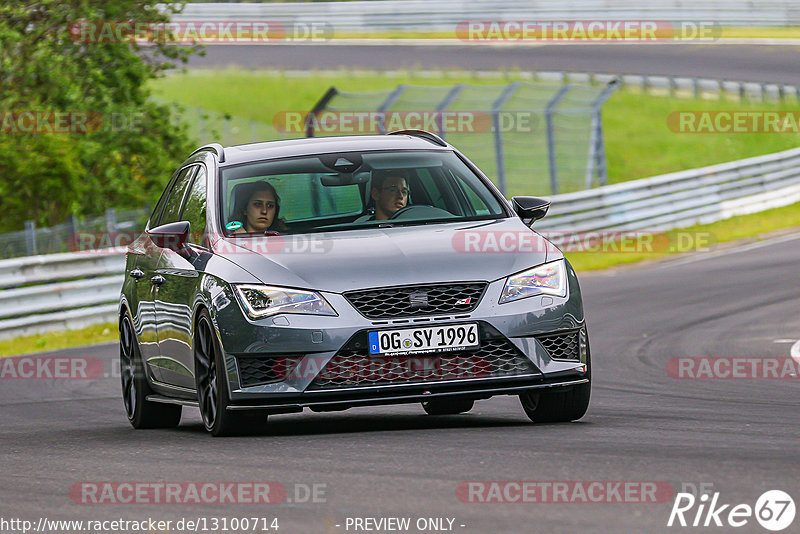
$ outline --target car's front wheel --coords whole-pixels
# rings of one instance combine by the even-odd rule
[[[200,314],[195,332],[194,341],[195,372],[199,407],[205,428],[214,436],[223,436],[238,435],[252,430],[257,424],[259,415],[232,411],[228,411],[229,401],[229,396],[225,366],[222,355],[222,351],[217,341],[208,312],[203,310]],[[262,422],[266,421],[267,415],[260,416]]]
[[[432,400],[423,402],[422,407],[428,415],[453,415],[468,412],[474,407],[474,399],[433,399]]]
[[[146,379],[144,365],[141,359],[130,318],[126,314],[120,322],[120,372],[123,398],[126,414],[131,425],[136,429],[151,428],[173,428],[179,425],[182,409],[180,405],[165,404],[148,401],[146,397],[152,393]]]
[[[587,411],[590,399],[591,382],[571,387],[567,391],[544,392],[531,391],[520,395],[521,404],[527,416],[535,423],[556,422],[567,422],[580,419]]]

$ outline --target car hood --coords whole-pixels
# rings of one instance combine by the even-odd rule
[[[345,291],[375,287],[458,281],[493,281],[537,265],[561,255],[560,251],[516,218],[498,220],[365,229],[315,234],[221,239],[214,250],[239,265],[266,284],[341,293]]]

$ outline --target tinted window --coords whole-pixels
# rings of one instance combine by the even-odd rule
[[[150,228],[157,226],[161,214],[163,210],[165,204],[168,197],[168,193],[171,189],[175,181],[177,171],[170,179],[167,186],[160,197],[151,215],[150,220]]]
[[[173,222],[177,222],[179,219],[182,202],[186,191],[197,166],[191,166],[181,171],[171,190],[168,198],[166,202],[165,208],[158,225],[167,224]]]
[[[200,244],[202,240],[202,235],[205,230],[206,224],[206,172],[204,167],[200,165],[188,194],[183,212],[181,216],[181,220],[189,221],[191,225],[190,229],[191,231],[189,242],[196,244]]]

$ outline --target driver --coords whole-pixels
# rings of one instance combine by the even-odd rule
[[[403,172],[395,170],[387,170],[374,174],[371,192],[371,197],[375,204],[375,209],[374,220],[387,220],[399,210],[407,206],[409,193],[408,182]]]

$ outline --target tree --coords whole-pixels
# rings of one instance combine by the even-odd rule
[[[0,0],[0,200],[0,231],[19,230],[26,219],[47,226],[62,222],[69,213],[85,215],[102,213],[107,207],[139,207],[156,199],[170,175],[191,148],[185,127],[177,122],[169,106],[152,102],[147,82],[183,62],[199,47],[180,45],[153,35],[148,43],[138,44],[130,33],[117,31],[119,22],[166,23],[183,5],[153,0]],[[76,28],[114,28],[116,38],[98,42],[76,33]]]

